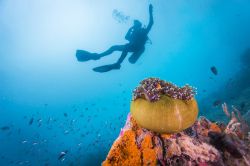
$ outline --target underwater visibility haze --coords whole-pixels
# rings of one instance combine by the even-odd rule
[[[238,108],[244,117],[250,118],[250,0],[244,0],[217,1],[213,0],[179,0],[175,1],[151,0],[64,0],[60,1],[56,0],[0,0],[0,137],[0,165],[6,166],[17,165],[41,165],[45,166],[62,165],[100,165],[105,159],[112,145],[125,123],[132,98],[132,92],[142,79],[154,77],[171,82],[179,86],[189,84],[197,88],[196,98],[199,109],[199,115],[205,116],[214,121],[228,121],[220,106],[225,102]],[[76,56],[77,50],[83,50],[93,53],[100,53],[115,45],[121,45],[128,44],[128,39],[124,37],[128,31],[138,20],[141,24],[141,28],[147,29],[151,19],[150,12],[150,4],[152,4],[152,11],[153,23],[144,42],[145,48],[137,60],[129,59],[136,49],[128,49],[124,61],[117,66],[93,69],[100,66],[114,64],[119,58],[126,47],[101,58],[94,58],[84,62],[79,62]]]

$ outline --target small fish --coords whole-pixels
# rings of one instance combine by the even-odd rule
[[[34,120],[34,118],[32,117],[29,122],[29,125],[32,125]]]
[[[59,160],[63,161],[64,159],[63,158],[68,152],[68,150],[60,152],[58,159]]]
[[[38,119],[37,122],[38,122],[38,126],[39,128],[42,124],[42,119]]]
[[[23,161],[19,161],[18,163],[19,165],[23,165],[25,163]]]
[[[216,107],[222,104],[221,100],[216,100],[213,102],[213,106]]]
[[[246,105],[245,102],[243,102],[240,104],[240,108],[243,109],[244,109]]]
[[[69,115],[66,113],[64,113],[64,117],[67,117]]]
[[[47,121],[47,125],[48,124],[52,121],[52,118],[50,116]]]
[[[218,73],[218,71],[216,67],[214,66],[213,65],[210,69],[214,75],[217,75]]]
[[[65,130],[64,132],[65,136],[67,134],[69,134],[69,130]]]
[[[74,119],[72,120],[71,120],[70,124],[72,125],[77,121]]]
[[[39,143],[35,142],[31,145],[37,145]]]
[[[22,144],[24,144],[28,142],[29,141],[26,140],[22,141]]]
[[[10,127],[8,126],[5,126],[1,127],[1,130],[6,131],[6,130],[10,130]]]

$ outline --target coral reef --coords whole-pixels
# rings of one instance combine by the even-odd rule
[[[142,81],[140,86],[135,89],[131,103],[131,111],[128,115],[126,123],[119,136],[113,144],[105,160],[102,164],[104,166],[121,166],[119,165],[128,166],[144,165],[161,166],[250,166],[250,138],[249,127],[238,109],[234,105],[230,111],[226,103],[222,103],[222,109],[229,121],[228,125],[221,122],[211,122],[205,117],[201,117],[197,120],[198,106],[194,98],[195,92],[193,88],[188,86],[180,88],[170,83],[154,78],[150,78]]]
[[[122,165],[125,166],[132,165],[130,166],[139,165],[150,165],[174,166],[178,165],[183,166],[189,166],[193,165],[204,166],[224,166],[228,165],[237,166],[250,166],[250,139],[246,131],[243,131],[243,127],[238,130],[233,129],[231,124],[242,123],[239,119],[235,120],[230,114],[230,117],[232,122],[227,125],[220,123],[213,123],[204,117],[200,117],[191,127],[181,132],[173,134],[160,134],[143,128],[138,125],[133,117],[129,113],[126,123],[119,136],[113,144],[111,149],[106,159],[102,164],[104,166],[118,166]],[[244,137],[241,137],[238,133],[240,129],[242,133],[244,133]]]
[[[130,110],[133,117],[136,120],[137,124],[144,128],[160,133],[174,133],[179,132],[189,127],[196,121],[198,114],[198,108],[197,103],[194,97],[195,92],[193,88],[187,85],[182,88],[180,88],[168,82],[166,82],[156,78],[149,78],[142,81],[139,86],[134,91],[133,99],[131,102],[131,106]]]

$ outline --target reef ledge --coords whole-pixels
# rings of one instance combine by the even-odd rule
[[[244,133],[244,123],[233,116],[231,120],[226,126],[222,123],[214,123],[203,117],[199,117],[193,125],[184,131],[172,134],[160,134],[143,128],[138,125],[129,112],[124,128],[121,131],[119,137],[114,142],[105,160],[102,164],[104,166],[121,166],[119,165],[127,166],[148,165],[152,166],[156,165],[169,166],[181,165],[182,166],[191,166],[195,165],[200,166],[226,166],[230,165],[235,166],[250,166],[250,137],[248,132]]]

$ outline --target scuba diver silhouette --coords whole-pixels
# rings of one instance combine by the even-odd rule
[[[130,42],[124,45],[115,45],[111,47],[107,50],[102,53],[91,53],[87,51],[83,50],[77,50],[76,52],[76,56],[78,61],[82,62],[90,60],[96,60],[100,59],[100,58],[111,54],[115,51],[121,51],[122,53],[120,57],[116,63],[108,65],[106,65],[94,68],[92,69],[96,72],[107,72],[114,69],[120,69],[121,65],[121,64],[127,55],[127,54],[131,52],[132,54],[128,59],[131,64],[133,64],[137,61],[144,51],[145,49],[145,45],[148,39],[148,34],[152,27],[153,23],[153,7],[151,3],[149,6],[149,16],[150,14],[149,24],[144,28],[139,20],[134,20],[134,24],[128,31],[125,37],[125,39],[129,41]]]

